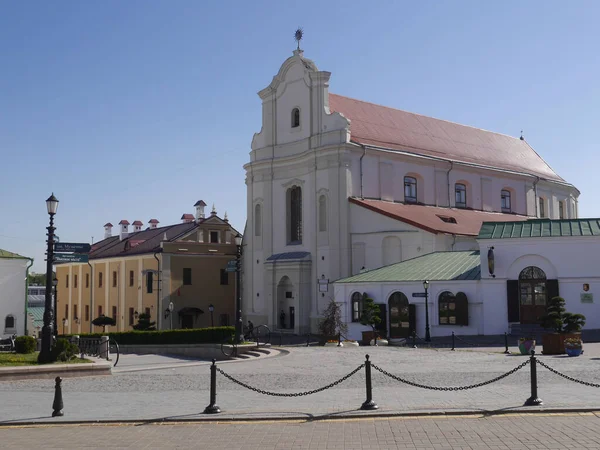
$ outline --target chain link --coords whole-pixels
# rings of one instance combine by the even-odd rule
[[[510,371],[493,379],[472,385],[455,387],[440,387],[424,385],[410,381],[394,375],[382,369],[374,364],[370,364],[374,369],[391,378],[401,382],[415,387],[440,391],[455,391],[466,390],[481,387],[493,383],[511,375],[529,364],[530,360],[529,359],[524,362]]]
[[[365,367],[365,364],[363,363],[354,370],[345,376],[326,386],[309,391],[296,393],[280,393],[272,392],[256,388],[238,380],[234,378],[230,375],[223,371],[221,368],[217,367],[217,371],[231,381],[243,387],[261,394],[279,397],[296,397],[305,396],[320,392],[335,386],[341,383],[349,378]]]
[[[540,360],[538,358],[537,363],[544,367],[553,373],[566,379],[577,383],[592,387],[595,387],[599,388],[600,384],[597,384],[580,380],[577,379],[561,373],[555,369],[552,368]]]
[[[456,335],[455,334],[455,339],[473,347],[479,347],[479,345],[469,342],[463,339]]]

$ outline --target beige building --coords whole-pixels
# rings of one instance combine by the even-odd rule
[[[141,221],[133,221],[131,233],[127,219],[119,221],[119,235],[112,236],[112,223],[106,223],[104,239],[92,245],[88,263],[63,263],[56,266],[58,282],[57,309],[57,323],[60,332],[71,333],[84,333],[101,331],[90,322],[101,315],[113,317],[117,325],[110,331],[126,331],[134,329],[139,314],[148,313],[159,329],[195,328],[233,324],[235,316],[235,272],[226,272],[227,262],[236,258],[237,249],[234,238],[238,233],[228,222],[226,212],[224,218],[218,217],[215,207],[206,218],[204,213],[205,203],[201,200],[195,204],[196,214],[184,214],[178,224],[160,227],[157,219],[150,220],[145,230]],[[208,310],[211,304],[215,307],[212,315]],[[173,305],[172,313],[168,311],[171,301]]]

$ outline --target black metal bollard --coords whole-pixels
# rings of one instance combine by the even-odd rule
[[[504,334],[505,345],[505,349],[504,354],[510,354],[511,352],[509,351],[508,344],[508,336],[506,331]]]
[[[341,343],[341,333],[338,333],[338,345],[336,346],[340,347],[342,346]]]
[[[210,369],[211,380],[210,381],[210,403],[205,409],[203,414],[215,414],[221,412],[220,408],[216,404],[216,374],[217,372],[216,361],[217,360],[213,359]]]
[[[361,410],[373,410],[378,409],[378,405],[373,401],[372,396],[372,392],[371,369],[371,363],[369,359],[369,355],[367,353],[366,357],[365,368],[366,390],[366,398],[365,402],[361,406]]]
[[[52,405],[53,409],[52,417],[63,416],[64,414],[62,410],[64,406],[63,404],[61,383],[63,381],[60,377],[55,377],[55,391],[54,400]]]
[[[412,341],[413,347],[414,348],[416,349],[417,348],[416,343],[416,333],[413,333],[412,337]]]
[[[282,333],[280,333],[279,336],[280,340],[279,338],[280,342],[279,344],[280,348],[282,345]]]
[[[452,346],[451,351],[455,351],[455,334],[456,333],[452,332]]]
[[[538,397],[537,388],[537,361],[535,355],[535,351],[531,350],[530,364],[531,368],[531,397],[525,401],[524,406],[533,406],[542,405],[543,401]]]
[[[307,333],[307,337],[306,346],[309,347],[310,345],[310,333]]]

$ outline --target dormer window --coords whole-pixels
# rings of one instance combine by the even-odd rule
[[[291,123],[292,128],[296,128],[300,126],[300,113],[299,108],[294,108],[292,111],[292,115],[291,119],[292,125]]]

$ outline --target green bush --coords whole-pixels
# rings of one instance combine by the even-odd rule
[[[229,326],[227,327],[221,327],[194,329],[168,330],[158,331],[139,331],[115,332],[104,334],[100,333],[80,334],[80,338],[97,338],[106,335],[113,339],[120,345],[152,345],[175,344],[219,343],[236,332],[234,327]]]
[[[51,357],[52,361],[61,361],[66,362],[71,360],[77,357],[79,353],[79,349],[76,344],[71,343],[68,339],[60,338],[55,341],[53,346],[51,350]]]
[[[36,339],[32,336],[20,336],[15,339],[15,349],[16,353],[27,354],[35,352],[36,348]]]

